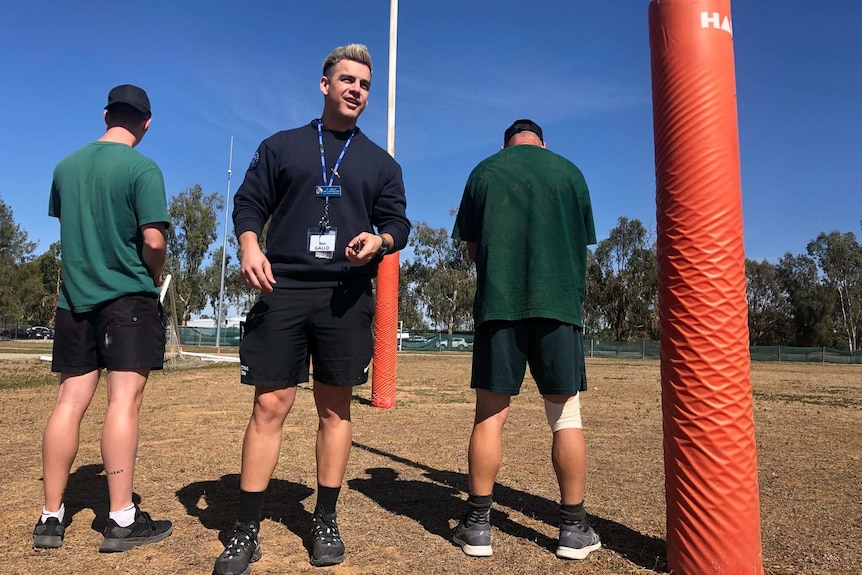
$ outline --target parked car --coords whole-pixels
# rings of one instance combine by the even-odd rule
[[[462,350],[467,348],[470,344],[462,337],[452,337],[447,340],[443,340],[437,343],[437,347],[441,349],[443,348],[450,349],[457,349]]]
[[[31,339],[28,331],[24,329],[8,329],[0,332],[0,338],[5,339],[12,339],[16,340],[23,339]]]
[[[54,330],[50,328],[43,326],[34,326],[27,329],[28,334],[30,339],[53,339],[54,335]]]

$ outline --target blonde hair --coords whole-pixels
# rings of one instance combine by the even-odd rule
[[[367,66],[371,72],[373,70],[371,57],[366,45],[353,43],[335,48],[325,59],[323,63],[323,75],[329,77],[328,74],[333,67],[339,62],[344,59],[354,61]]]

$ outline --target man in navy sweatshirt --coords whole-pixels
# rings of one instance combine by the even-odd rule
[[[317,436],[317,504],[313,514],[311,563],[317,567],[341,563],[345,550],[336,521],[336,504],[348,460],[352,435],[350,404],[354,386],[366,383],[373,350],[372,325],[375,304],[371,284],[382,256],[405,247],[410,229],[400,165],[355,126],[366,106],[373,68],[366,46],[353,44],[334,49],[324,61],[320,89],[325,99],[322,116],[301,127],[277,133],[260,143],[235,198],[233,221],[241,249],[241,272],[244,284],[262,293],[248,315],[245,334],[240,346],[241,382],[255,388],[253,411],[243,440],[239,517],[223,552],[215,562],[215,575],[246,575],[261,553],[258,538],[264,494],[279,458],[283,424],[294,402],[298,384],[309,381],[309,357],[314,362],[313,393],[319,417]],[[268,220],[264,254],[259,243]]]

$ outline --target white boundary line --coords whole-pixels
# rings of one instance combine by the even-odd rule
[[[181,352],[181,355],[196,357],[204,361],[228,362],[233,363],[239,363],[240,359],[237,357],[191,352]],[[43,361],[52,361],[52,356],[48,355],[43,355],[38,358]]]
[[[240,360],[239,357],[227,356],[212,354],[189,352],[183,351],[180,355],[195,357],[197,357],[205,361],[211,361],[226,362],[239,363]]]

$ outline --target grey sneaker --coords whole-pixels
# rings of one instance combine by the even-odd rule
[[[584,559],[593,551],[598,550],[601,546],[601,542],[599,537],[586,520],[570,524],[562,523],[560,526],[559,545],[556,551],[556,556],[562,558],[579,560]]]
[[[212,575],[248,575],[251,570],[250,564],[259,560],[261,556],[261,550],[258,540],[258,527],[254,524],[249,524],[237,521],[229,536],[226,547],[216,560]]]
[[[110,518],[104,532],[104,538],[99,548],[99,552],[120,552],[128,550],[134,547],[159,542],[172,534],[172,522],[165,520],[153,521],[147,512],[143,512],[135,505],[135,521],[127,527],[122,527]]]
[[[459,546],[466,555],[473,557],[488,557],[492,555],[491,540],[491,531],[490,516],[488,512],[470,510],[462,516],[454,531],[452,542]]]
[[[336,513],[326,514],[321,508],[316,508],[313,515],[312,542],[312,551],[310,561],[311,565],[318,567],[336,565],[342,562],[344,558],[345,546],[343,541],[340,537]]]
[[[34,549],[55,549],[61,547],[65,532],[65,525],[56,518],[50,517],[43,523],[40,519],[37,523],[32,534],[33,542]]]

